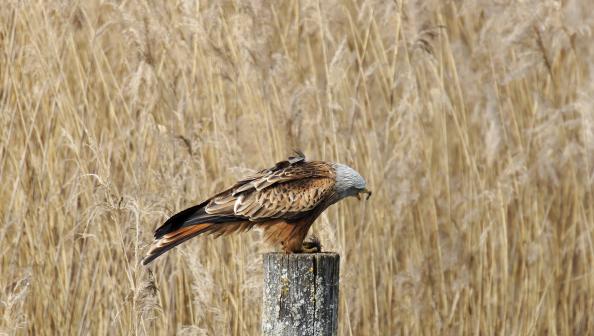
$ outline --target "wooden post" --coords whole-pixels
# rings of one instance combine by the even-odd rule
[[[339,267],[340,259],[338,254],[334,253],[290,254],[280,253],[266,253],[264,257],[264,275],[262,321],[262,336],[328,336],[337,334],[339,278]]]

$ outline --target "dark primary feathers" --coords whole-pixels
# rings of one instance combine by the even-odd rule
[[[332,195],[335,182],[335,172],[331,163],[316,161],[306,161],[304,155],[298,151],[297,156],[291,157],[240,181],[230,188],[197,205],[184,210],[174,215],[155,231],[155,240],[143,263],[147,264],[163,253],[191,238],[201,234],[225,235],[234,232],[248,230],[257,224],[272,232],[280,231],[285,232],[287,237],[271,239],[282,242],[294,233],[293,226],[300,223],[308,223],[306,229],[327,205],[324,201]],[[272,230],[272,225],[277,228]]]

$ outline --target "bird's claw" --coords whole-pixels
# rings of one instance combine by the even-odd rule
[[[319,238],[315,236],[311,236],[308,241],[304,241],[302,244],[302,252],[305,253],[317,253],[321,252],[322,248]]]

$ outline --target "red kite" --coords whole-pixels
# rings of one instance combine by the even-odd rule
[[[286,253],[312,252],[319,251],[319,246],[310,247],[303,242],[311,225],[322,212],[331,205],[346,197],[367,194],[367,199],[372,193],[366,189],[366,182],[360,174],[347,165],[320,161],[307,161],[302,153],[298,152],[296,156],[277,163],[274,167],[260,171],[254,175],[239,181],[232,187],[212,197],[200,204],[184,210],[174,215],[155,231],[155,239],[147,255],[142,262],[145,265],[172,248],[196,236],[203,234],[212,234],[217,237],[235,232],[247,231],[255,226],[264,228],[266,240],[272,243],[281,245]]]

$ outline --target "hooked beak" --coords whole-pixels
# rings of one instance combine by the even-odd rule
[[[363,190],[359,192],[356,196],[358,200],[361,200],[361,194],[367,194],[366,200],[367,200],[371,197],[372,193],[371,191],[367,189],[363,189]]]

